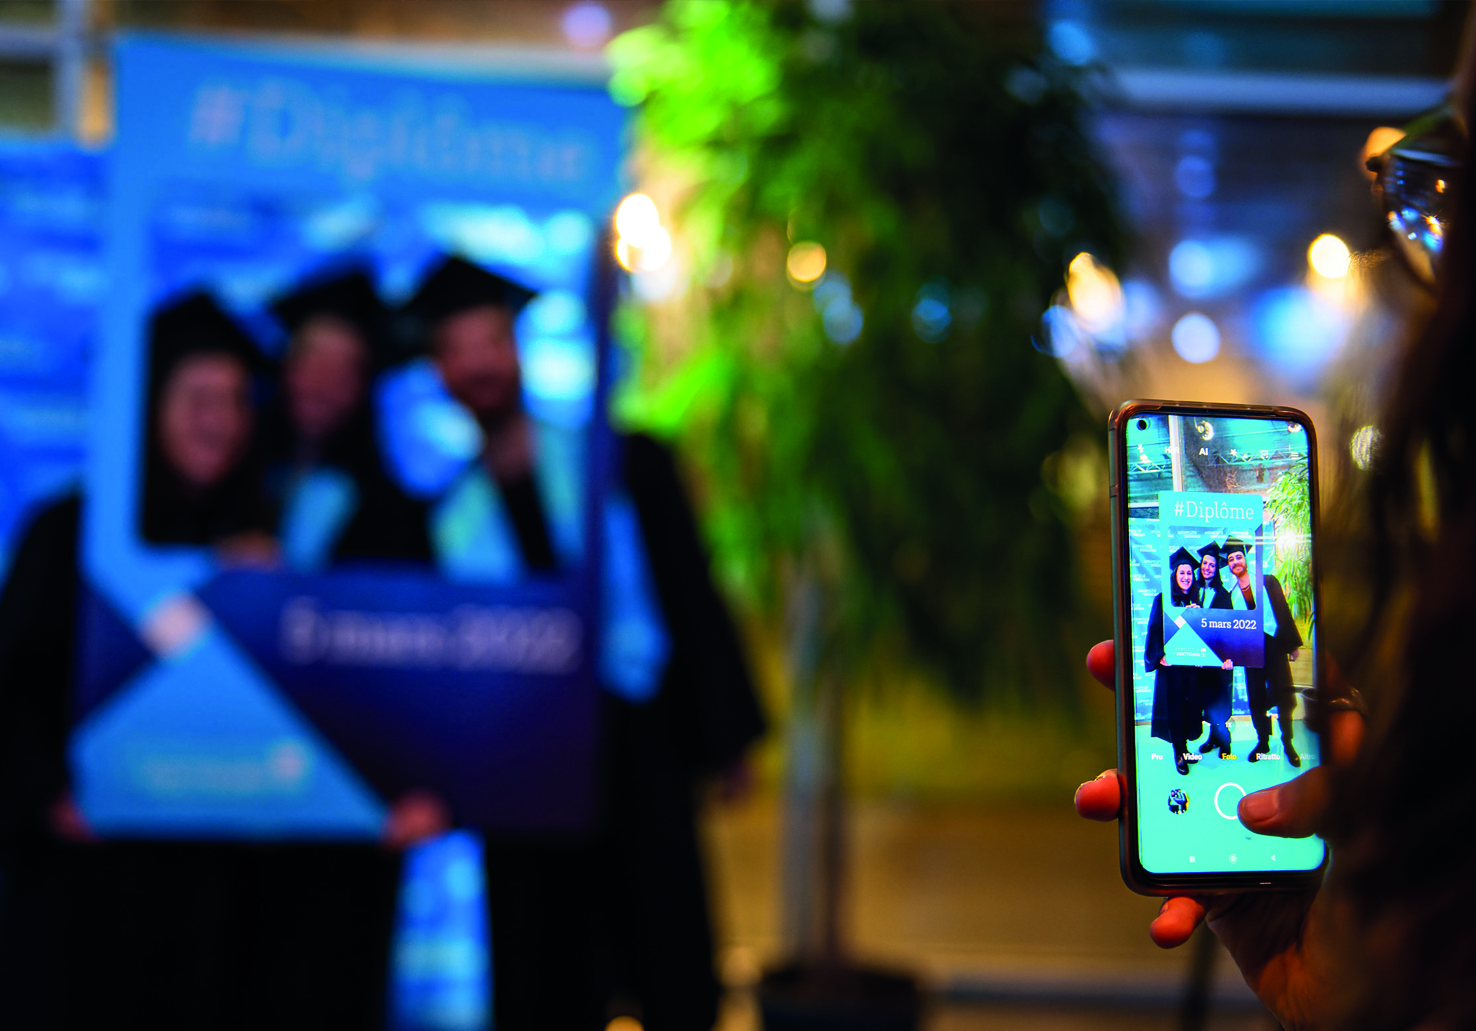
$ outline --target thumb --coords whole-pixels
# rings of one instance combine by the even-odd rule
[[[1306,837],[1314,834],[1328,805],[1329,789],[1326,770],[1320,766],[1286,783],[1247,795],[1240,801],[1238,810],[1241,821],[1248,829],[1262,834],[1292,838]]]

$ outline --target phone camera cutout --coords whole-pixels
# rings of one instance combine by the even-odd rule
[[[1185,792],[1179,788],[1174,788],[1169,792],[1167,804],[1170,812],[1177,815],[1180,815],[1186,812],[1189,806],[1189,801]]]
[[[1137,430],[1143,431],[1147,429],[1148,425],[1146,419],[1141,419],[1137,420]]]

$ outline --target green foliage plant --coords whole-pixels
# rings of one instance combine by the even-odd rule
[[[1303,624],[1311,618],[1313,603],[1312,587],[1309,473],[1307,462],[1302,461],[1285,471],[1264,497],[1265,518],[1275,524],[1276,575],[1282,586],[1294,618]]]
[[[1066,698],[1081,659],[1064,638],[1077,593],[1067,512],[1040,477],[1043,462],[1075,437],[1103,435],[1054,358],[1032,344],[1071,259],[1085,249],[1114,264],[1122,237],[1107,173],[1087,134],[1079,73],[1041,51],[1038,29],[1012,6],[876,0],[861,3],[670,0],[654,23],[612,41],[612,95],[632,108],[643,177],[656,185],[691,283],[678,299],[622,311],[620,329],[635,359],[616,412],[624,422],[675,439],[700,478],[706,529],[723,579],[762,616],[780,617],[801,582],[816,585],[822,598],[816,663],[848,680],[859,671],[905,663],[964,700]],[[823,245],[828,265],[819,285],[797,282],[786,270],[786,254],[802,241]]]

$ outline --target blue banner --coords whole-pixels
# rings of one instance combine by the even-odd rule
[[[118,138],[109,168],[108,287],[95,377],[82,560],[87,592],[72,758],[80,807],[101,834],[155,836],[374,837],[397,794],[418,787],[441,793],[460,823],[507,830],[569,831],[587,826],[593,812],[602,508],[610,443],[603,413],[609,275],[601,233],[620,194],[623,113],[601,89],[500,82],[483,71],[362,63],[350,54],[134,36],[116,49]],[[336,560],[330,545],[354,511],[394,502],[438,549],[468,510],[446,511],[482,469],[481,427],[446,388],[423,343],[375,366],[365,402],[374,422],[373,462],[385,483],[319,475],[298,513],[247,520],[257,488],[246,454],[216,440],[237,423],[261,430],[290,399],[282,370],[292,344],[275,303],[328,272],[365,273],[384,308],[384,339],[396,338],[401,307],[452,256],[534,293],[515,321],[523,408],[540,429],[538,478],[558,559],[556,574],[478,579],[445,557]],[[164,320],[205,305],[240,332],[238,365],[252,374],[250,411],[175,409],[166,350],[200,348],[193,337],[166,334]],[[180,513],[205,495],[230,498],[207,513],[233,535],[179,528]]]
[[[97,311],[106,288],[102,251],[104,210],[103,157],[65,145],[10,141],[0,143],[0,580],[4,575],[19,533],[39,504],[80,484],[86,435],[86,379],[97,336]]]

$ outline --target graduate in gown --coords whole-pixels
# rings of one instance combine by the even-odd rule
[[[8,1026],[44,1028],[147,1027],[161,1031],[382,1026],[386,957],[398,871],[393,853],[375,846],[259,845],[216,842],[94,842],[71,799],[66,753],[79,605],[78,547],[84,500],[73,494],[38,513],[24,535],[0,600],[0,815],[0,1001]],[[211,545],[224,557],[267,557],[254,466],[252,380],[262,365],[252,342],[207,295],[196,293],[160,310],[152,320],[143,532],[154,543]]]
[[[1188,774],[1187,741],[1199,735],[1201,708],[1199,702],[1200,666],[1172,666],[1166,659],[1164,629],[1164,598],[1161,592],[1153,602],[1148,621],[1144,655],[1145,670],[1156,674],[1150,728],[1153,736],[1169,743],[1174,751],[1176,769],[1183,775]],[[1200,607],[1195,587],[1195,572],[1199,564],[1188,550],[1181,547],[1169,559],[1172,574],[1170,602],[1174,608]]]
[[[648,437],[618,438],[617,476],[605,502],[603,578],[606,602],[598,674],[605,691],[602,819],[591,839],[561,841],[491,835],[485,843],[496,1024],[503,1031],[551,1027],[602,1027],[614,999],[635,999],[648,1029],[707,1029],[716,1021],[718,997],[706,887],[695,827],[694,782],[736,763],[765,726],[734,626],[712,583],[692,513],[670,454]],[[566,570],[583,559],[583,465],[581,436],[535,421],[522,406],[515,322],[532,291],[454,256],[433,269],[407,308],[423,327],[427,348],[449,393],[471,413],[483,430],[486,446],[432,510],[430,536],[442,574],[461,582],[505,583]]]
[[[1293,716],[1296,700],[1289,661],[1296,658],[1303,642],[1285,597],[1284,590],[1275,576],[1266,573],[1258,586],[1251,578],[1246,559],[1246,544],[1232,537],[1224,546],[1226,562],[1235,581],[1231,588],[1232,607],[1238,610],[1254,610],[1263,597],[1266,602],[1261,608],[1264,637],[1264,663],[1262,667],[1245,667],[1249,706],[1258,741],[1249,758],[1252,763],[1270,755],[1271,722],[1268,709],[1276,707],[1285,758],[1294,767],[1300,767],[1301,759],[1294,746]]]
[[[321,571],[336,562],[358,559],[403,560],[423,563],[431,560],[424,507],[407,496],[387,475],[378,446],[372,399],[373,377],[395,358],[386,336],[387,313],[369,276],[361,270],[312,281],[275,301],[270,308],[290,335],[280,369],[280,396],[266,415],[267,491],[276,518],[276,533],[285,566],[299,572]]]
[[[1221,668],[1205,667],[1200,672],[1200,691],[1203,721],[1209,724],[1209,736],[1199,750],[1202,755],[1217,750],[1224,756],[1232,754],[1232,743],[1229,725],[1233,707],[1233,663],[1225,659]],[[1204,608],[1228,609],[1232,607],[1231,595],[1221,582],[1220,571],[1222,555],[1218,545],[1212,541],[1198,551],[1200,562],[1195,578],[1200,606]],[[1196,732],[1190,735],[1191,739],[1199,737],[1196,728]]]
[[[260,496],[261,467],[255,414],[256,381],[267,365],[255,343],[207,293],[195,291],[157,311],[151,320],[141,531],[145,540],[158,544],[220,545],[231,540],[254,550],[269,549],[270,516]]]

